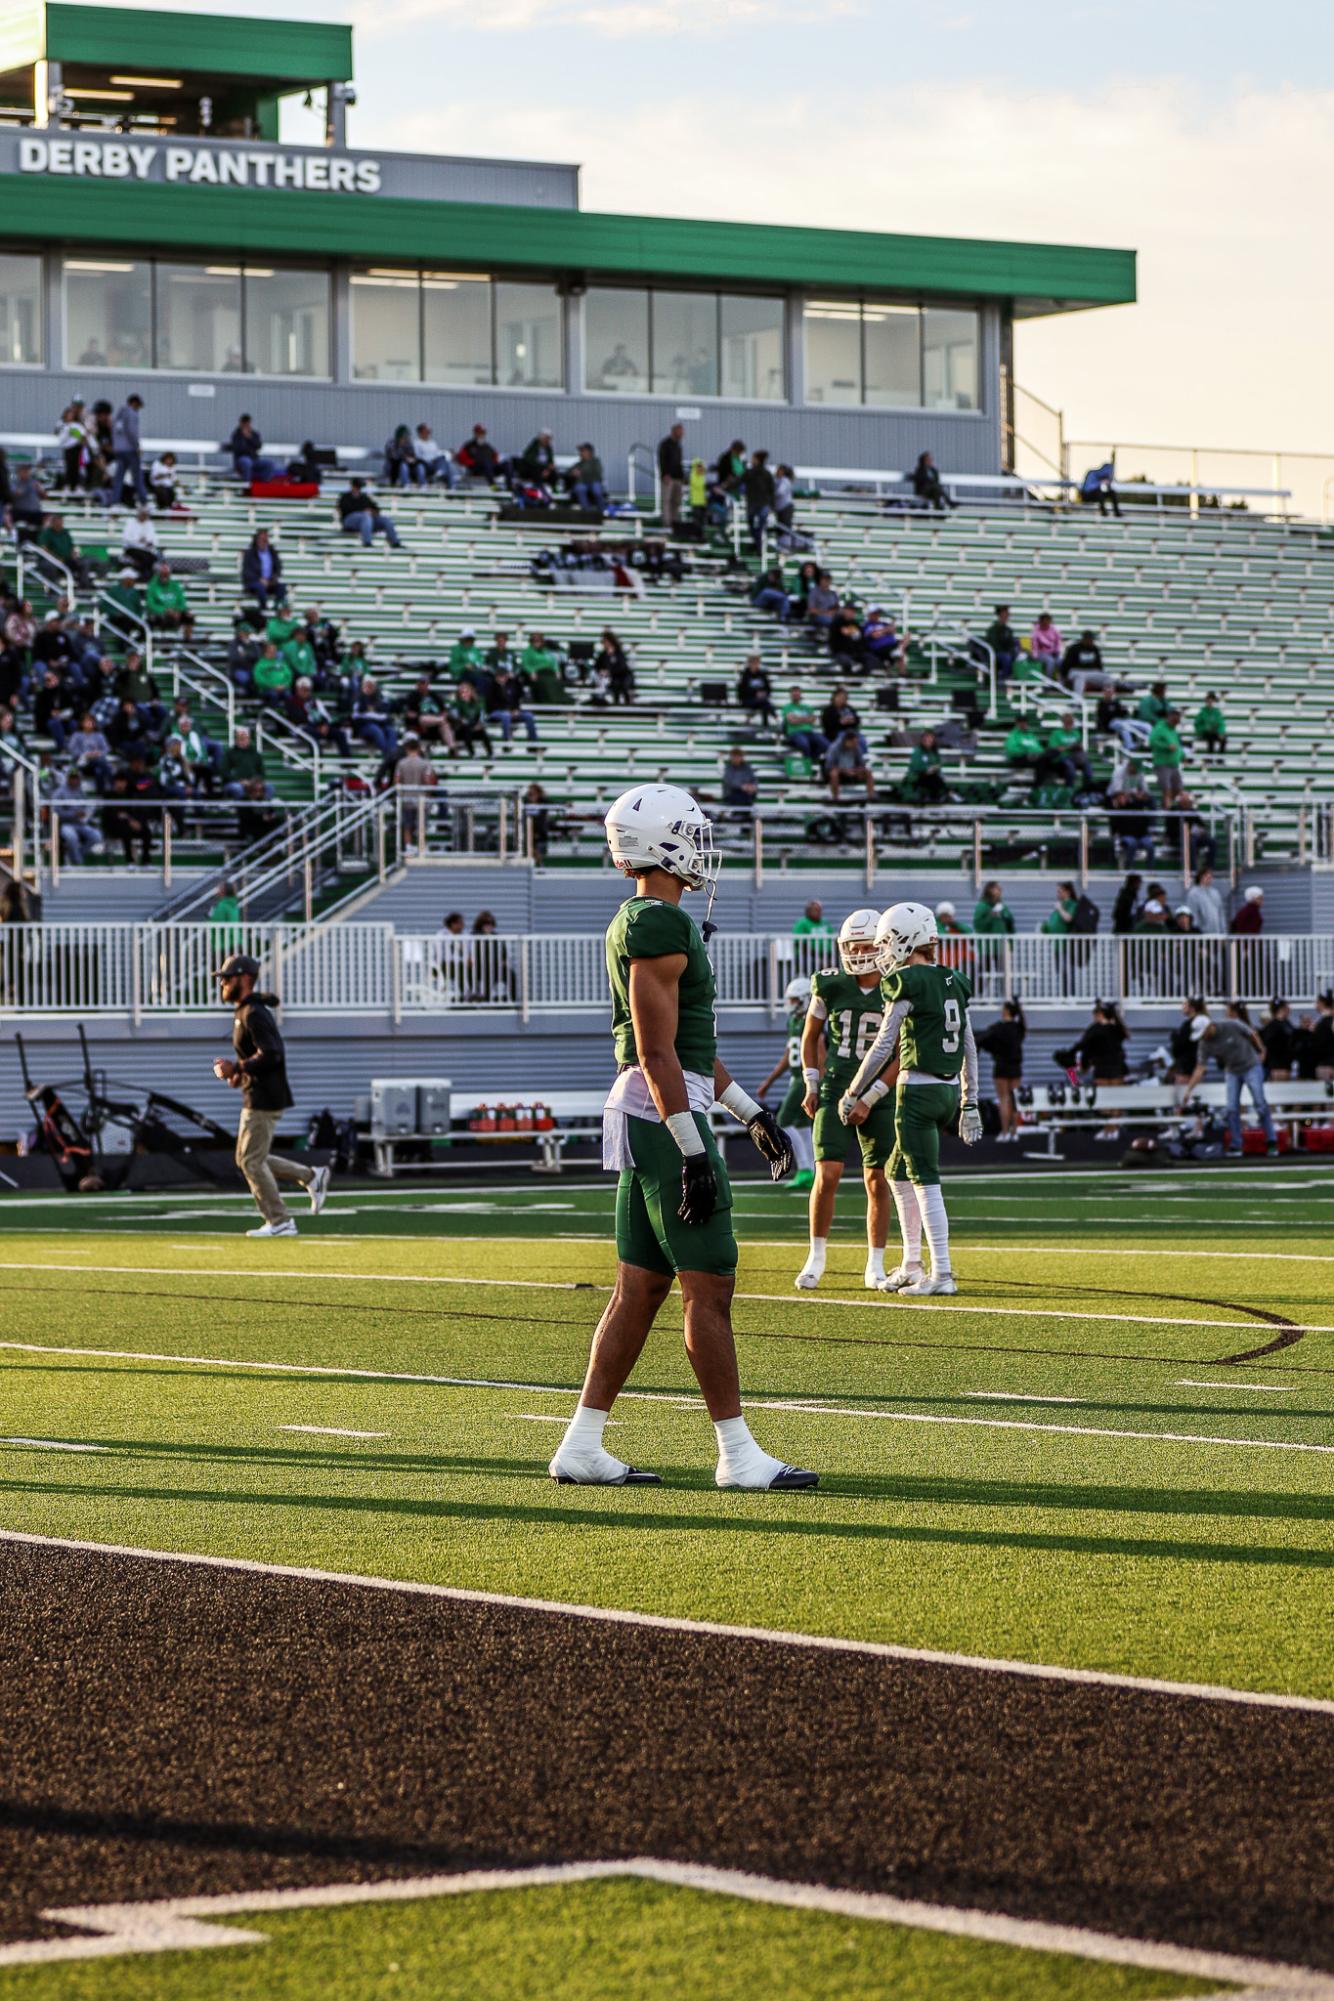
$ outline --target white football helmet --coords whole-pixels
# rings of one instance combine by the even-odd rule
[[[935,916],[926,905],[908,901],[892,905],[880,919],[875,932],[875,961],[880,971],[887,974],[903,966],[916,949],[937,942],[938,930]]]
[[[879,914],[875,909],[862,908],[852,911],[841,925],[838,936],[838,947],[840,959],[845,972],[854,975],[867,974],[877,969],[875,946]]]
[[[626,790],[605,814],[606,837],[614,863],[623,874],[632,875],[638,870],[659,867],[684,881],[694,891],[717,884],[722,856],[714,844],[712,824],[695,799],[681,788],[659,783],[649,783]]]
[[[798,1008],[805,1010],[809,1005],[812,989],[811,978],[804,976],[796,976],[788,981],[783,993],[783,1002],[788,1012],[795,1012]]]

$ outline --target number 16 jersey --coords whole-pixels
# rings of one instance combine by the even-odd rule
[[[899,1053],[902,1074],[915,1069],[945,1081],[959,1077],[963,1059],[963,1030],[972,989],[968,978],[957,970],[936,965],[918,964],[905,966],[886,976],[878,990],[885,1009],[904,999],[912,1005],[900,1028]]]
[[[825,1011],[826,1060],[824,1079],[828,1086],[837,1086],[839,1094],[852,1080],[875,1039],[882,1021],[883,1007],[879,983],[863,989],[856,977],[840,970],[827,969],[816,973],[812,980],[812,1003],[819,1002]]]

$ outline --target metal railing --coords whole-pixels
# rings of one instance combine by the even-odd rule
[[[46,923],[0,926],[0,1015],[129,1016],[201,1015],[219,1007],[213,971],[230,950],[249,951],[261,964],[260,988],[277,992],[287,1013],[388,1018],[508,1013],[521,1017],[607,1014],[609,1003],[602,932],[501,936],[396,933],[388,923],[262,924],[243,921],[217,923]],[[1334,933],[1265,937],[1183,937],[1163,936],[960,936],[942,940],[941,959],[969,975],[980,1008],[1017,994],[1028,1011],[1086,1009],[1098,999],[1168,1010],[1192,994],[1264,1004],[1276,993],[1303,1007],[1334,985]],[[718,933],[710,943],[720,1009],[780,1012],[786,982],[832,963],[833,941],[760,933]]]

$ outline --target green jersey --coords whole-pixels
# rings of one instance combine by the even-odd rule
[[[812,1001],[819,1000],[825,1008],[826,1062],[824,1081],[841,1087],[851,1082],[881,1026],[883,1006],[878,983],[864,989],[856,977],[840,970],[828,969],[815,973],[812,982]]]
[[[687,960],[678,987],[678,1016],[674,1048],[683,1069],[712,1078],[716,1058],[715,979],[703,940],[693,920],[680,907],[655,898],[632,896],[619,908],[606,933],[606,963],[612,998],[612,1035],[618,1063],[638,1063],[630,1005],[630,966],[633,959],[683,954]]]
[[[914,1068],[944,1080],[958,1078],[963,1058],[964,1025],[972,989],[968,978],[957,969],[925,964],[908,965],[891,973],[882,981],[880,991],[885,1008],[903,999],[911,1003],[911,1010],[901,1025],[899,1047],[901,1075]]]
[[[807,1012],[803,1009],[789,1013],[787,1024],[788,1033],[787,1052],[788,1071],[793,1075],[800,1076],[803,1069],[801,1050],[802,1038]]]

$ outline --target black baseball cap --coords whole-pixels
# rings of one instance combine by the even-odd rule
[[[239,952],[230,954],[213,976],[220,981],[247,974],[257,979],[260,972],[259,963],[251,956]]]

